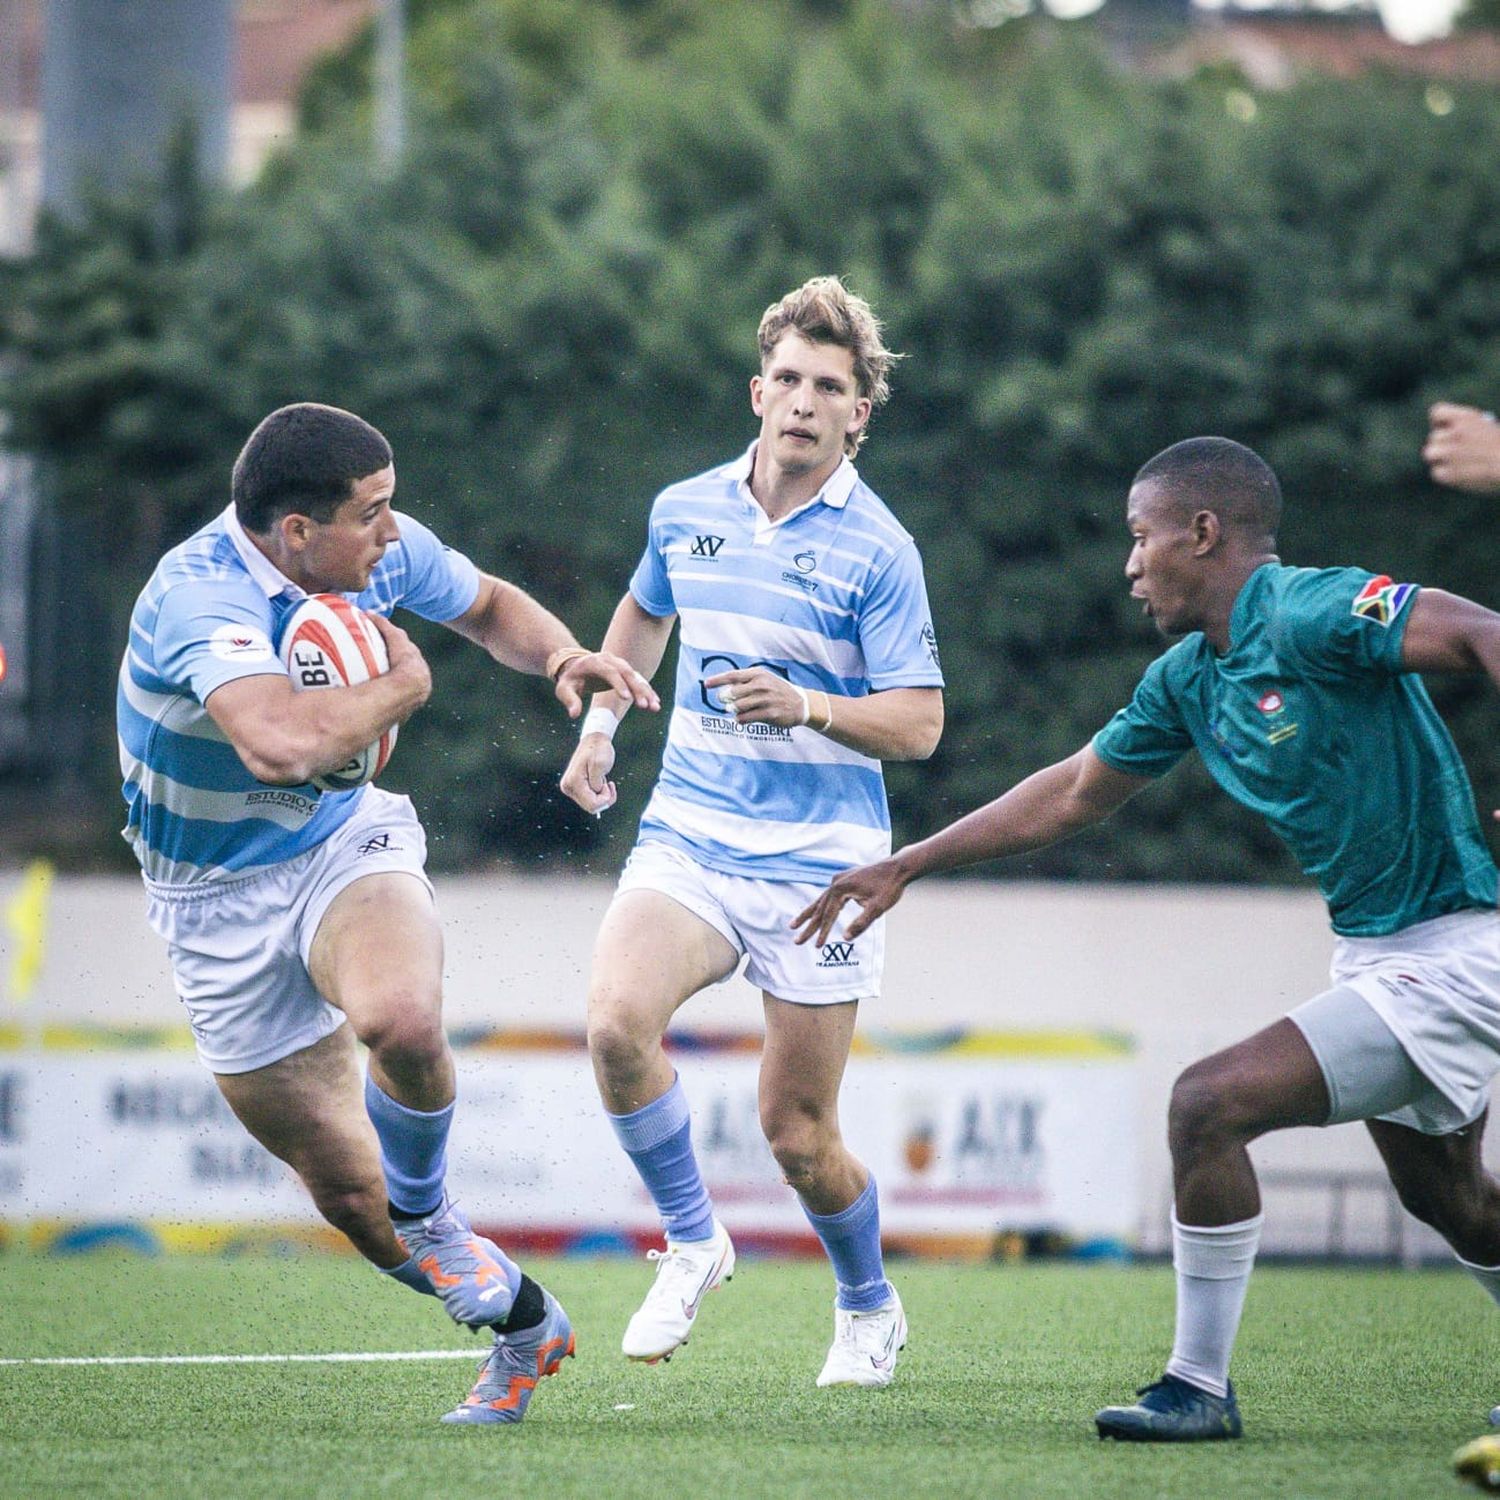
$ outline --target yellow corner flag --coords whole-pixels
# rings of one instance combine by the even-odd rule
[[[49,860],[37,859],[28,864],[23,873],[20,887],[5,909],[6,928],[15,945],[7,979],[7,991],[11,1000],[18,1004],[26,1000],[34,987],[44,959],[48,905],[55,870]]]

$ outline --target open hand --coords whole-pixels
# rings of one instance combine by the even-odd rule
[[[798,945],[813,941],[820,946],[828,941],[834,925],[846,903],[853,900],[862,909],[845,925],[843,937],[850,940],[855,939],[899,900],[908,882],[895,858],[843,872],[810,904],[793,919],[790,925],[798,932],[795,941]]]
[[[622,657],[606,652],[593,652],[568,660],[558,673],[555,685],[556,696],[571,717],[576,718],[582,712],[585,694],[614,691],[637,707],[651,711],[660,710],[660,699],[648,680]]]

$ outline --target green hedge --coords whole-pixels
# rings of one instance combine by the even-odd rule
[[[1418,458],[1428,400],[1500,398],[1500,109],[1493,91],[1457,89],[1451,113],[1434,113],[1420,83],[1385,77],[1257,94],[1223,74],[1173,84],[1115,72],[1086,27],[1031,21],[987,33],[916,21],[882,0],[743,6],[704,0],[429,0],[411,5],[412,147],[402,172],[383,180],[368,163],[368,43],[321,69],[306,92],[304,132],[254,189],[228,201],[203,198],[185,172],[168,172],[160,191],[43,232],[35,256],[4,268],[0,312],[12,443],[43,455],[55,499],[75,524],[112,537],[85,586],[111,601],[113,641],[155,556],[224,504],[232,456],[256,419],[279,402],[313,397],[353,407],[384,428],[396,447],[400,503],[597,638],[634,564],[655,490],[740,450],[755,433],[746,390],[759,311],[805,275],[838,270],[878,305],[905,360],[860,466],[921,542],[949,683],[947,732],[934,759],[889,775],[898,837],[920,835],[1082,743],[1127,694],[1160,643],[1126,598],[1123,505],[1130,474],[1162,445],[1206,431],[1252,443],[1278,468],[1290,503],[1282,555],[1302,563],[1355,562],[1494,602],[1500,504],[1435,492]],[[623,808],[597,823],[554,792],[572,735],[540,682],[513,679],[441,630],[422,630],[440,686],[404,737],[389,780],[418,797],[441,865],[578,856],[614,868],[654,773],[660,726],[634,721],[621,731]],[[1009,867],[1012,873],[1114,878],[1287,879],[1290,860],[1195,767],[1181,770],[1094,834]],[[1486,805],[1500,786],[1495,695],[1481,682],[1439,687]],[[98,823],[113,826],[110,671],[97,671]]]

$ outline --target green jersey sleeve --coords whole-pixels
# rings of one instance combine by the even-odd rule
[[[1101,760],[1118,771],[1145,777],[1158,777],[1169,772],[1194,745],[1171,683],[1172,666],[1181,646],[1156,659],[1145,672],[1128,705],[1119,711],[1095,736],[1091,745]]]
[[[1316,679],[1327,680],[1373,674],[1394,674],[1402,671],[1402,642],[1418,587],[1358,568],[1288,569],[1270,624],[1270,639],[1279,661]]]

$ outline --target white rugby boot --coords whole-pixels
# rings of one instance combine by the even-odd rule
[[[891,1383],[899,1351],[905,1347],[909,1330],[900,1299],[893,1287],[890,1300],[879,1308],[866,1312],[849,1311],[835,1307],[835,1335],[824,1366],[816,1381],[818,1387],[843,1386],[884,1387]]]
[[[726,1229],[714,1218],[712,1238],[696,1242],[668,1242],[666,1251],[650,1250],[647,1258],[658,1263],[655,1281],[639,1309],[630,1320],[622,1339],[622,1351],[628,1358],[650,1364],[667,1359],[687,1341],[704,1295],[732,1278],[736,1254]]]

